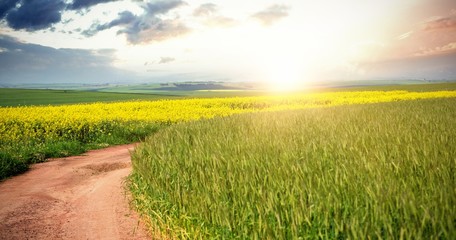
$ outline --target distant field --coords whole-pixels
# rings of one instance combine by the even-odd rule
[[[347,87],[335,88],[331,88],[334,90],[338,89],[339,90],[347,91],[347,90],[351,89],[354,91],[367,91],[371,90],[384,91],[401,90],[417,92],[432,91],[449,91],[456,90],[456,82],[449,82],[447,83],[435,83],[421,84],[417,84],[389,85],[366,86],[354,86],[349,88]]]
[[[275,92],[263,90],[241,89],[208,89],[184,90],[176,88],[176,90],[156,90],[164,87],[159,84],[152,84],[148,85],[140,85],[113,87],[88,90],[54,90],[30,89],[0,88],[0,107],[11,106],[52,105],[72,104],[77,103],[108,102],[139,100],[152,100],[165,99],[188,98],[236,97],[262,96],[269,95],[283,95],[283,92]],[[414,84],[366,86],[356,86],[317,87],[293,93],[331,92],[345,91],[384,91],[401,90],[418,92],[429,91],[456,90],[456,82],[450,83]]]
[[[178,96],[172,95],[137,94],[127,93],[113,93],[89,91],[61,90],[22,89],[0,88],[0,106],[4,107],[7,106],[19,106],[42,105],[55,105],[68,104],[81,103],[104,102],[124,101],[135,100],[150,100],[178,98]]]

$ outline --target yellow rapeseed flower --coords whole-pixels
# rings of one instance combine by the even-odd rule
[[[101,103],[54,106],[32,106],[0,108],[0,142],[12,142],[32,140],[65,139],[80,139],[95,133],[108,134],[113,127],[127,127],[129,123],[172,123],[224,116],[241,113],[261,111],[272,111],[335,106],[339,105],[373,103],[420,99],[456,97],[456,91],[420,92],[396,91],[361,91],[357,92],[337,92],[302,94],[282,96],[271,96],[197,99],[146,101],[138,101],[111,103]]]

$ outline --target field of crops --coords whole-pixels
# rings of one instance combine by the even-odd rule
[[[67,90],[56,90],[34,89],[24,89],[0,88],[0,107],[13,106],[49,105],[85,103],[102,102],[113,102],[137,100],[155,100],[169,98],[169,99],[178,97],[172,94],[168,95],[146,94],[119,93],[87,91]]]
[[[6,142],[13,142],[29,140],[64,139],[74,139],[84,141],[101,132],[107,131],[113,126],[134,122],[145,123],[174,123],[218,116],[226,116],[239,113],[258,111],[271,111],[335,106],[342,105],[397,101],[433,98],[456,97],[456,91],[421,92],[391,91],[366,91],[362,92],[344,92],[309,94],[305,95],[231,98],[197,99],[148,101],[132,102],[86,104],[59,106],[33,107],[0,108],[0,138]]]
[[[49,157],[56,157],[77,154],[89,148],[103,147],[112,144],[118,144],[138,141],[159,128],[160,126],[178,122],[225,116],[241,113],[261,111],[272,111],[344,105],[433,98],[447,98],[456,96],[456,91],[415,92],[401,91],[354,91],[350,92],[331,92],[282,96],[241,97],[237,98],[186,99],[180,100],[137,101],[129,102],[82,104],[57,106],[32,106],[0,108],[0,179],[23,171],[27,169],[28,164],[42,161]]]
[[[369,236],[373,238],[453,238],[456,234],[454,218],[456,214],[455,154],[456,84],[432,85],[412,91],[326,91],[296,95],[142,101],[45,106],[0,107],[0,180],[27,170],[29,164],[42,161],[47,158],[79,154],[86,150],[142,140],[152,135],[134,154],[134,174],[131,179],[131,189],[135,196],[135,204],[151,221],[152,225],[162,233],[182,238],[225,239],[355,238]]]
[[[456,235],[456,98],[396,102],[250,114],[246,114],[179,124],[161,130],[146,140],[133,154],[134,174],[131,178],[131,187],[138,209],[146,215],[158,232],[182,239],[411,239],[455,239]]]

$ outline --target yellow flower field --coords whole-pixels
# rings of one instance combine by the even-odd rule
[[[139,124],[146,124],[155,123],[164,124],[195,120],[242,113],[260,111],[271,111],[336,106],[340,105],[373,103],[419,99],[456,97],[456,91],[419,92],[397,91],[362,91],[358,92],[339,92],[317,93],[286,96],[272,96],[225,98],[190,99],[178,100],[139,101],[112,103],[78,104],[77,105],[0,108],[0,138],[2,143],[35,140],[82,139],[93,134],[109,134],[109,130],[115,127],[123,127],[128,128],[128,124],[134,123]]]

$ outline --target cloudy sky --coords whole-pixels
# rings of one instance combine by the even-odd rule
[[[0,0],[0,85],[31,83],[110,83],[214,80],[219,81],[263,81],[288,86],[311,81],[365,79],[456,79],[456,0],[291,0],[212,0],[165,0],[161,1],[147,0]]]

